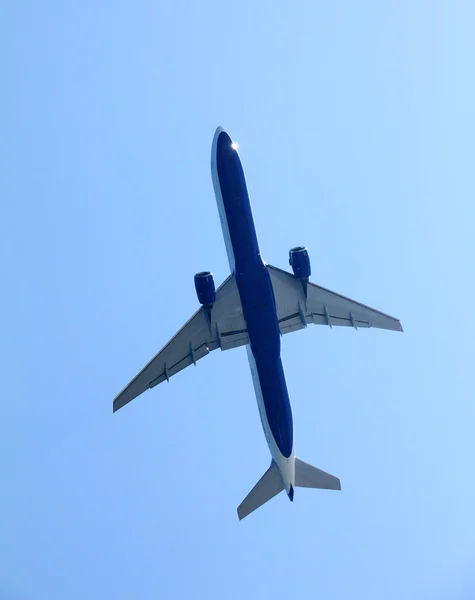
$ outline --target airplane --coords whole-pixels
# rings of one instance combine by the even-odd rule
[[[162,383],[218,348],[223,351],[242,346],[246,347],[261,423],[271,456],[271,464],[237,509],[239,520],[244,518],[285,489],[291,502],[294,498],[294,489],[299,487],[340,490],[341,484],[338,478],[312,466],[295,456],[292,411],[281,356],[281,336],[304,328],[309,324],[363,328],[373,327],[403,332],[400,320],[310,282],[311,270],[308,249],[303,246],[291,248],[288,255],[292,273],[266,263],[261,255],[244,173],[237,145],[223,128],[218,127],[213,138],[211,157],[211,174],[231,275],[216,289],[212,272],[204,271],[194,275],[195,288],[200,307],[180,330],[113,400],[114,413],[145,391]]]

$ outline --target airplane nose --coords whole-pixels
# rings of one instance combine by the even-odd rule
[[[227,132],[223,128],[219,128],[216,133],[217,137],[217,144],[218,152],[225,153],[229,153],[234,149],[233,142],[231,138]]]

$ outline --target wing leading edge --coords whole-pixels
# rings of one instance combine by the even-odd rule
[[[270,265],[266,265],[270,274],[275,296],[280,330],[282,334],[288,333],[304,328],[310,323],[321,325],[354,327],[354,329],[371,327],[403,332],[403,328],[399,320],[386,314],[314,284],[308,283],[306,296],[300,281],[292,274]]]
[[[202,306],[177,333],[121,392],[116,397],[113,402],[113,411],[115,412],[148,389],[152,388],[173,376],[188,366],[192,365],[215,349],[226,350],[247,344],[249,340],[238,291],[234,275],[230,275],[216,291],[216,300],[209,316],[206,310]]]

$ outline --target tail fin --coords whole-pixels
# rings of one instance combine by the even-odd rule
[[[295,483],[296,487],[317,488],[322,489],[341,490],[340,480],[338,478],[310,465],[295,457]]]
[[[240,521],[274,497],[284,489],[284,487],[280,473],[276,464],[273,459],[271,465],[237,509],[238,514]],[[296,458],[295,459],[295,486],[299,487],[340,490],[341,486],[339,479]],[[293,489],[291,485],[291,493],[288,497],[293,501]]]
[[[273,459],[271,465],[237,509],[239,520],[244,518],[271,499],[284,489],[283,482],[276,464]]]

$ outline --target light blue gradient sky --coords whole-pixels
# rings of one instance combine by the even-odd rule
[[[474,158],[474,5],[468,1],[254,2],[72,1],[19,1],[1,4],[0,15],[1,73],[1,215],[2,413],[0,423],[0,600],[318,598],[380,600],[461,600],[475,597],[474,368]],[[294,505],[281,495],[240,524],[235,508],[268,466],[269,455],[261,430],[244,349],[212,355],[112,416],[112,398],[197,308],[192,274],[210,268],[219,284],[229,273],[208,169],[215,126],[222,125],[239,141],[264,258],[285,269],[289,247],[303,243],[310,248],[314,281],[401,318],[406,333],[311,328],[283,339],[283,356],[294,412],[298,456],[342,478],[342,493],[297,490]]]

